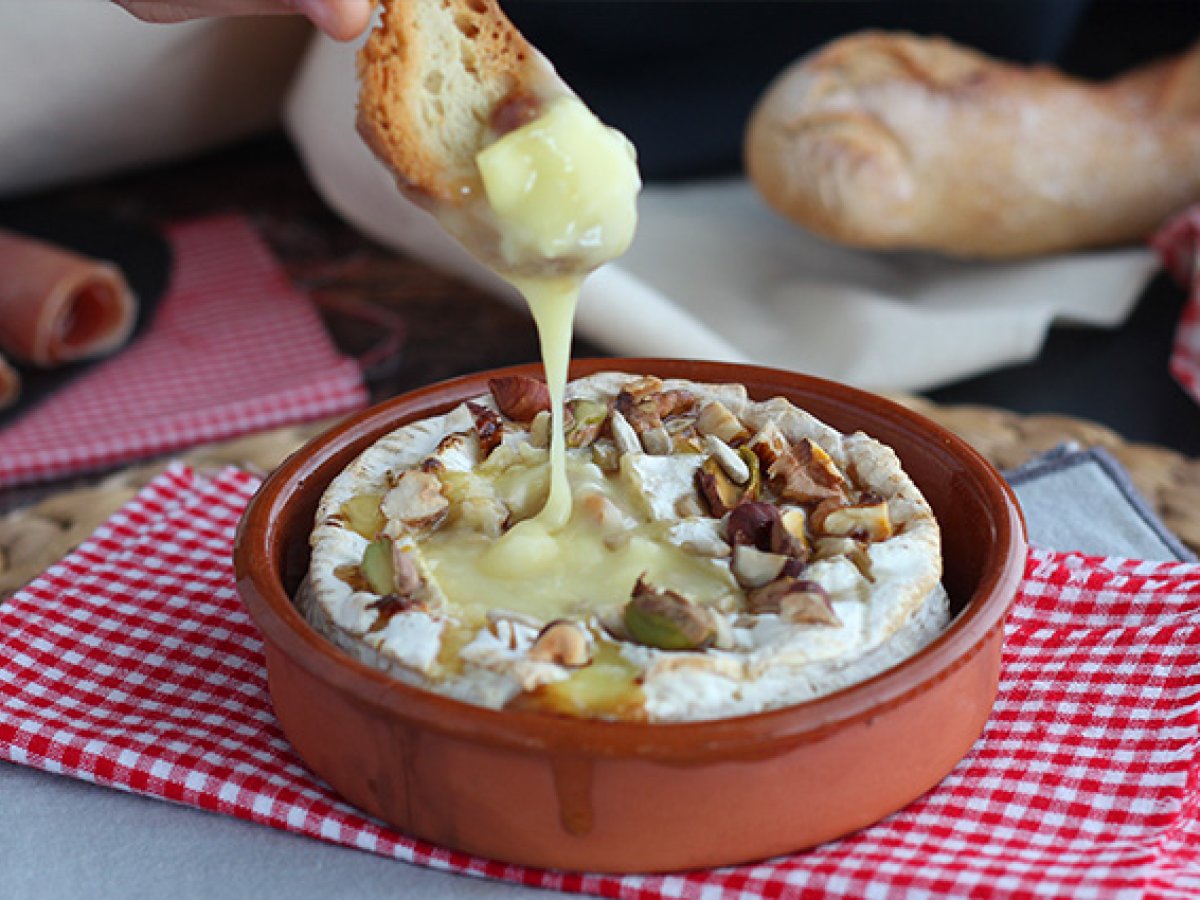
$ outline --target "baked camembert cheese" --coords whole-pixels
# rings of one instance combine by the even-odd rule
[[[536,520],[548,496],[549,397],[543,381],[515,377],[494,381],[490,392],[443,415],[402,426],[370,448],[329,486],[317,513],[309,581],[298,602],[310,622],[344,650],[408,682],[470,703],[594,717],[662,722],[694,720],[750,713],[810,699],[871,676],[914,653],[943,629],[948,617],[936,520],[892,451],[862,433],[844,436],[781,398],[753,402],[742,388],[603,372],[571,383],[567,391],[566,460],[571,504],[568,522],[553,533],[521,527]]]
[[[581,283],[589,272],[624,252],[633,237],[640,180],[631,143],[592,114],[504,18],[494,0],[385,2],[381,22],[362,52],[359,130],[395,173],[402,190],[526,297],[537,325],[547,380],[510,376],[444,415],[405,425],[367,450],[328,487],[317,512],[310,572],[297,602],[313,626],[347,651],[411,684],[475,704],[622,720],[685,721],[754,712],[814,697],[880,671],[923,645],[946,624],[938,529],[928,506],[887,449],[864,435],[844,436],[781,399],[752,402],[743,389],[607,372],[566,385],[572,319]]]

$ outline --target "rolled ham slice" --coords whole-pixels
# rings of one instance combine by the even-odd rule
[[[15,404],[19,396],[20,390],[20,377],[16,370],[10,366],[4,358],[0,355],[0,411]]]
[[[14,361],[49,367],[68,362],[102,355],[115,349],[127,339],[136,321],[136,301],[120,270],[110,263],[88,258],[34,239],[0,230],[0,350]]]

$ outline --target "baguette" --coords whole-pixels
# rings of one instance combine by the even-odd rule
[[[379,26],[369,36],[359,56],[360,89],[357,122],[358,131],[375,154],[392,170],[403,193],[420,203],[465,204],[475,183],[475,154],[486,143],[495,113],[505,102],[530,91],[539,55],[503,15],[496,0],[448,0],[444,2],[388,0],[383,7]]]
[[[1171,213],[1200,198],[1200,46],[1103,83],[1082,82],[1047,67],[1027,68],[998,61],[941,39],[871,32],[841,38],[784,71],[763,94],[748,123],[744,150],[748,174],[768,205],[792,221],[823,237],[861,247],[925,249],[963,257],[1003,259],[1142,241]]]

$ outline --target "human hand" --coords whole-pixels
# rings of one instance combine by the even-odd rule
[[[362,33],[368,25],[371,13],[371,0],[115,0],[116,3],[141,20],[149,22],[177,22],[195,18],[242,15],[303,14],[325,33],[338,40],[350,40]]]

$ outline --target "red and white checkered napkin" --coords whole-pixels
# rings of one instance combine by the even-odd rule
[[[0,757],[439,868],[533,885],[631,898],[966,896],[1200,896],[1200,566],[1034,553],[1009,624],[1000,697],[983,738],[939,788],[873,828],[815,850],[754,865],[668,876],[626,877],[559,873],[510,866],[440,849],[390,831],[337,799],[291,752],[270,711],[259,638],[235,595],[229,558],[235,523],[257,482],[233,469],[211,480],[178,466],[159,477],[83,546],[0,607]]]
[[[1169,367],[1172,375],[1196,402],[1200,403],[1200,203],[1187,209],[1169,220],[1153,237],[1152,244],[1166,268],[1178,282],[1188,290],[1188,298],[1182,311],[1176,330]]]
[[[247,220],[228,215],[177,225],[168,230],[174,257],[173,279],[149,329],[118,355],[73,382],[0,432],[0,486],[54,479],[192,445],[333,414],[363,405],[367,398],[356,363],[338,354],[309,300],[295,290]]]

